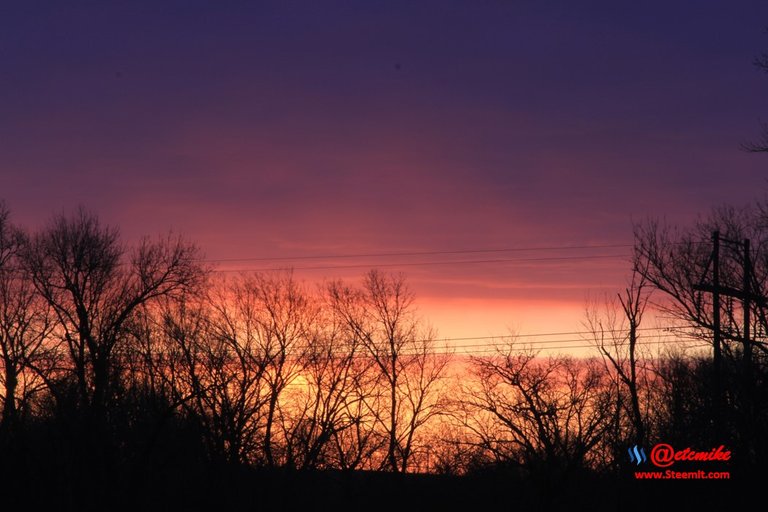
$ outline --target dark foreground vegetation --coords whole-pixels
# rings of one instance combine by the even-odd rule
[[[76,463],[52,465],[47,453],[37,466],[28,459],[22,471],[15,470],[3,480],[4,502],[10,509],[95,510],[454,510],[586,510],[609,511],[680,510],[734,510],[749,505],[759,491],[765,474],[753,475],[735,471],[730,481],[634,481],[629,472],[603,474],[584,472],[557,480],[536,474],[523,475],[516,469],[494,466],[459,476],[363,471],[265,469],[190,462],[190,454],[178,454],[178,460],[166,460],[163,466],[121,462],[110,467],[101,464],[99,473],[92,467],[75,467],[93,462],[79,450]]]
[[[31,234],[11,225],[8,211],[0,207],[0,501],[10,507],[185,509],[356,509],[374,507],[405,509],[465,508],[612,510],[735,507],[753,494],[768,453],[768,373],[767,354],[768,214],[760,205],[739,209],[719,209],[691,229],[679,230],[653,222],[637,225],[635,257],[626,289],[615,298],[590,306],[584,322],[595,355],[583,358],[541,353],[512,339],[496,344],[494,354],[459,355],[440,344],[415,313],[414,298],[402,276],[369,272],[360,283],[328,282],[313,289],[295,280],[290,273],[251,273],[225,279],[210,270],[195,246],[173,235],[125,247],[116,231],[85,210],[58,216],[41,231]],[[730,471],[728,481],[634,481],[634,471],[655,469],[649,461],[631,461],[629,447],[642,447],[647,455],[658,442],[705,452],[723,445],[732,455],[727,462],[680,463],[673,469]],[[652,344],[642,319],[651,307],[671,318],[664,339]],[[699,349],[685,350],[693,339]]]

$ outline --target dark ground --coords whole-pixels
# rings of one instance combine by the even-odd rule
[[[184,471],[170,471],[162,476],[153,471],[153,477],[141,484],[120,480],[104,485],[106,474],[90,481],[86,478],[65,487],[56,475],[48,475],[59,482],[47,482],[43,478],[22,483],[6,478],[0,488],[12,483],[2,494],[12,495],[30,510],[41,508],[55,510],[239,510],[395,510],[570,510],[624,511],[669,510],[732,510],[744,507],[748,498],[763,493],[759,480],[735,474],[731,481],[634,481],[631,474],[606,476],[585,475],[559,482],[521,476],[504,471],[490,471],[469,476],[401,475],[388,473],[321,471],[304,472],[230,469],[207,470],[195,477]]]

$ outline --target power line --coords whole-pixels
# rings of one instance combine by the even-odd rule
[[[518,338],[537,337],[543,337],[568,336],[593,334],[593,331],[587,330],[581,331],[569,331],[542,333],[535,333],[519,334],[513,333],[506,335],[467,337],[443,338],[437,338],[433,341],[464,341],[488,339]],[[647,327],[645,328],[637,328],[636,331],[671,331],[677,327]],[[627,331],[624,329],[604,329],[599,332],[608,333],[622,333]]]
[[[541,347],[532,347],[509,345],[491,345],[476,347],[472,350],[451,350],[459,347],[452,347],[446,350],[432,349],[424,351],[402,350],[397,352],[399,357],[418,356],[469,356],[492,355],[505,355],[509,352],[519,354],[524,354],[528,348],[536,352],[557,350],[596,349],[595,344],[583,344],[579,345],[560,345]],[[378,357],[361,343],[354,353],[338,352],[343,347],[336,347],[336,351],[321,355],[315,354],[312,359],[323,361],[338,359],[368,359]],[[637,345],[643,346],[678,345],[686,349],[711,348],[711,344],[701,343],[691,345],[682,340],[657,340],[653,341],[638,342]],[[286,348],[297,351],[292,355],[287,356],[300,358],[307,355],[300,352],[311,347],[300,345],[294,345]],[[382,353],[382,357],[386,358],[391,357],[386,353]]]
[[[280,271],[303,270],[329,270],[359,268],[409,267],[414,266],[449,265],[468,264],[482,264],[516,262],[532,262],[590,260],[603,259],[623,259],[628,256],[624,254],[612,254],[608,255],[574,256],[529,258],[515,258],[472,260],[444,261],[414,262],[391,263],[377,264],[372,263],[364,264],[339,265],[292,267],[256,268],[224,269],[215,269],[211,272],[225,273],[232,272],[261,272]]]
[[[598,245],[576,245],[504,248],[498,249],[468,249],[436,251],[393,252],[375,253],[342,254],[320,255],[287,256],[283,257],[256,257],[234,258],[204,259],[199,261],[215,263],[247,261],[282,261],[316,259],[343,259],[347,258],[380,257],[416,256],[429,255],[467,254],[486,253],[517,252],[563,250],[582,250],[616,248],[628,248],[634,246],[630,244],[602,244]]]
[[[595,345],[591,344],[571,345],[559,345],[540,347],[518,346],[512,345],[490,345],[469,348],[474,350],[452,350],[459,347],[449,347],[445,350],[431,349],[423,352],[419,351],[406,350],[398,351],[398,356],[404,357],[422,355],[468,356],[481,355],[504,355],[509,351],[504,349],[509,349],[514,353],[524,353],[528,348],[536,352],[558,350],[595,349]],[[662,340],[638,342],[637,345],[642,346],[679,345],[685,349],[710,348],[710,344],[705,343],[689,344],[697,340],[677,340]],[[364,359],[374,357],[364,346],[360,346],[360,351],[353,354],[343,354],[319,357],[320,360],[326,360],[330,358],[337,358],[342,359],[346,357],[357,359]],[[298,350],[305,347],[292,347]],[[388,357],[385,352],[384,357]]]
[[[498,339],[499,343],[481,343],[459,344],[451,344],[450,348],[475,347],[500,347],[504,346],[515,345],[523,347],[563,343],[583,343],[589,341],[584,338],[577,338],[538,340],[527,341],[518,343],[517,338],[526,336],[525,335],[519,336],[497,337],[457,338],[446,338],[431,340],[435,342],[446,341],[483,340],[488,339]],[[678,337],[673,340],[669,340],[664,342],[678,342],[685,343],[698,342],[701,340],[697,338],[686,339]],[[660,342],[664,340],[640,340],[637,344],[654,343]],[[647,328],[637,330],[651,331],[649,330],[664,331],[664,328]],[[528,336],[555,336],[558,334],[533,334]],[[586,330],[585,332],[576,332],[571,334],[593,334]],[[591,343],[588,347],[595,347],[595,343]],[[430,340],[416,340],[417,342]],[[570,333],[560,333],[565,335]],[[615,332],[624,332],[616,330]]]
[[[464,338],[417,339],[411,341],[416,343],[428,341],[440,342],[447,341],[498,339],[499,343],[489,343],[451,344],[441,351],[439,346],[430,348],[424,353],[438,355],[446,355],[451,354],[468,355],[488,353],[498,353],[500,349],[511,349],[519,353],[528,349],[539,350],[549,350],[597,348],[596,343],[587,343],[584,338],[564,339],[535,340],[517,344],[514,338],[506,342],[503,337],[466,337]],[[686,348],[711,346],[698,339],[690,339],[677,338],[673,339],[641,340],[637,342],[637,346],[644,346],[664,344],[681,344],[700,343],[694,346],[688,344]],[[351,357],[372,357],[367,352],[366,344],[359,341],[355,343],[343,342],[328,346],[324,346],[321,342],[318,347],[323,350],[342,351],[346,348],[357,348],[362,352]],[[316,348],[313,344],[303,342],[286,344],[285,350],[299,352]],[[569,333],[540,333],[521,336],[546,336],[574,334],[582,333],[577,331]],[[397,353],[404,356],[422,354],[407,347]],[[659,327],[638,329],[646,331],[654,330],[661,331],[667,329]],[[457,351],[455,349],[474,349]],[[589,331],[582,332],[590,335]],[[340,358],[346,357],[341,353]],[[572,343],[581,343],[576,346]]]
[[[450,346],[451,348],[492,347],[514,345],[518,345],[522,347],[555,344],[585,343],[590,341],[583,338],[577,338],[573,339],[539,340],[515,343],[514,341],[505,343],[501,341],[498,343],[452,344]],[[681,342],[698,342],[698,339],[677,339]],[[599,346],[595,343],[593,343],[588,346],[594,347]],[[611,344],[604,344],[607,346]]]
[[[197,261],[212,263],[220,263],[254,261],[288,261],[318,259],[336,259],[361,258],[415,256],[438,255],[495,253],[514,252],[557,251],[626,248],[633,248],[635,244],[622,243],[618,244],[589,244],[573,245],[516,247],[500,248],[463,249],[432,251],[412,251],[369,253],[351,253],[333,254],[262,257],[222,258],[202,258]],[[691,241],[692,242],[669,242],[669,245],[684,245],[688,243],[698,245],[708,243]]]
[[[477,350],[467,351],[433,351],[429,354],[438,355],[466,355],[489,354],[494,354],[499,353],[498,348],[508,348],[500,344],[499,346],[494,346],[484,347]],[[534,349],[537,351],[566,350],[596,348],[595,345],[584,344],[582,345],[570,345],[556,346],[538,347]],[[648,346],[685,343],[680,340],[660,340],[652,342],[638,342],[637,345]],[[685,348],[711,348],[711,344],[702,343],[694,345],[686,345]],[[527,347],[510,347],[516,349],[515,352],[522,352]]]

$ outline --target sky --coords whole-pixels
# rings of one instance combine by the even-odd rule
[[[195,240],[219,271],[289,267],[307,283],[339,277],[353,280],[371,267],[406,274],[423,314],[446,337],[579,331],[587,298],[621,289],[628,274],[633,223],[655,216],[683,226],[718,204],[742,204],[766,196],[766,156],[741,152],[739,145],[757,136],[760,122],[768,119],[768,77],[751,64],[768,46],[768,1],[419,1],[330,1],[218,2],[214,1],[0,2],[0,193],[18,223],[36,230],[55,214],[84,204],[129,240],[174,229]]]

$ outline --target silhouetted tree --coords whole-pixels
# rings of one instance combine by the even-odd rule
[[[638,224],[635,228],[635,269],[648,283],[661,292],[655,295],[654,306],[667,315],[678,319],[682,326],[678,335],[698,338],[712,345],[715,331],[712,294],[701,290],[698,285],[712,283],[712,231],[720,232],[719,287],[731,290],[722,294],[720,307],[722,360],[719,370],[710,365],[700,365],[700,375],[708,387],[700,389],[708,399],[701,410],[708,412],[708,419],[700,423],[700,430],[708,433],[710,443],[738,442],[751,460],[757,461],[757,442],[764,454],[766,449],[759,433],[768,426],[768,402],[761,390],[766,389],[768,352],[764,334],[768,331],[768,316],[766,312],[766,285],[768,281],[768,220],[765,204],[759,203],[755,206],[717,208],[690,228],[680,229],[652,220]],[[745,343],[743,310],[740,294],[744,287],[744,239],[750,239],[750,270],[747,288],[750,298],[750,337]],[[747,342],[752,356],[744,356]]]
[[[751,291],[753,295],[765,297],[768,277],[768,217],[763,204],[741,208],[723,207],[715,209],[689,229],[680,229],[655,220],[649,220],[635,225],[635,246],[634,267],[643,279],[663,293],[655,295],[654,306],[666,314],[677,318],[690,327],[689,333],[711,342],[714,328],[711,293],[697,289],[698,285],[711,281],[712,269],[711,255],[712,251],[711,236],[717,230],[723,239],[735,242],[721,244],[719,269],[721,286],[736,290],[743,289],[742,250],[741,241],[747,238],[751,240]],[[723,296],[721,314],[721,330],[724,340],[743,340],[743,319],[739,305],[733,297]],[[752,301],[752,333],[768,332],[768,325],[764,302]],[[732,357],[734,348],[726,342],[722,351],[725,357]],[[757,349],[766,352],[765,348],[758,343]]]
[[[439,474],[450,475],[464,475],[474,472],[488,469],[497,464],[501,464],[505,461],[494,458],[494,454],[484,448],[483,444],[477,442],[477,438],[461,423],[461,414],[459,410],[452,415],[460,420],[459,422],[443,422],[436,431],[432,443],[430,456],[431,460],[428,466],[429,471]],[[457,402],[463,399],[462,395],[457,394],[455,399]]]
[[[343,405],[344,415],[353,421],[348,428],[335,431],[332,436],[337,467],[347,470],[363,468],[370,469],[380,469],[381,463],[374,462],[377,454],[385,450],[388,441],[381,431],[377,418],[375,408],[379,403],[378,398],[381,394],[379,372],[375,362],[369,355],[368,348],[364,345],[361,324],[367,313],[361,290],[347,285],[339,280],[329,284],[327,288],[328,308],[343,337],[347,346],[354,347],[356,354],[352,362],[355,366],[350,392]]]
[[[365,384],[372,362],[367,358],[360,340],[350,332],[345,324],[332,307],[325,307],[315,318],[314,333],[309,339],[309,344],[304,351],[301,375],[288,394],[284,411],[287,417],[285,433],[289,464],[302,469],[330,467],[349,469],[358,465],[360,461],[350,454],[359,452],[349,445],[350,436],[346,431],[358,428],[366,419],[363,406]]]
[[[415,315],[413,295],[402,276],[386,276],[375,270],[367,273],[361,290],[351,290],[338,283],[330,291],[336,298],[335,303],[350,329],[364,347],[376,370],[375,394],[366,398],[368,405],[386,440],[386,448],[381,467],[394,472],[406,472],[413,455],[418,432],[432,418],[442,413],[444,404],[439,390],[439,381],[447,366],[449,357],[434,354],[434,334],[428,329],[424,329]]]
[[[315,332],[314,326],[318,313],[306,293],[291,273],[275,275],[256,274],[244,284],[255,297],[257,310],[256,319],[260,342],[267,364],[264,376],[268,392],[268,397],[263,444],[264,455],[268,466],[280,465],[286,462],[285,438],[280,438],[281,423],[284,419],[281,415],[281,398],[288,385],[295,382],[301,373],[305,352],[312,343]]]
[[[266,404],[269,400],[269,391],[265,378],[269,362],[259,334],[257,298],[251,289],[238,282],[222,286],[203,300],[190,299],[180,302],[169,302],[164,310],[163,321],[168,356],[166,373],[178,403],[188,416],[198,422],[212,460],[223,460],[235,464],[260,462]]]
[[[520,349],[511,342],[506,351],[495,356],[473,358],[474,380],[465,388],[464,397],[466,407],[465,425],[474,435],[479,446],[492,453],[498,461],[509,461],[546,474],[564,474],[589,467],[597,460],[592,452],[602,442],[604,434],[611,426],[613,396],[607,375],[598,361],[591,359],[578,359],[562,356],[539,357],[536,352]]]
[[[114,358],[115,348],[126,340],[126,327],[130,317],[139,306],[160,297],[176,294],[195,284],[202,274],[196,248],[177,237],[168,236],[153,243],[146,238],[129,254],[120,242],[117,229],[103,226],[95,215],[81,208],[71,216],[59,215],[41,232],[32,237],[23,252],[22,260],[38,292],[52,308],[57,318],[57,325],[66,344],[75,377],[80,402],[99,417],[103,414],[113,395],[114,385],[118,380]]]
[[[0,385],[4,391],[0,399],[2,403],[2,416],[0,420],[0,434],[11,431],[19,422],[21,414],[26,411],[31,396],[42,388],[46,374],[36,374],[33,369],[40,371],[47,367],[42,362],[46,349],[44,343],[50,333],[51,322],[47,305],[43,303],[36,294],[28,273],[20,266],[19,255],[25,234],[10,224],[9,213],[4,204],[0,201],[0,361],[2,368],[0,375]]]
[[[586,326],[592,335],[592,340],[600,352],[609,374],[615,381],[617,402],[616,407],[615,436],[617,441],[630,441],[642,446],[646,438],[645,410],[649,404],[641,404],[641,386],[645,391],[648,387],[640,385],[646,381],[649,369],[645,367],[651,355],[638,344],[640,335],[638,331],[649,300],[649,293],[645,279],[639,272],[633,270],[629,286],[613,300],[607,300],[603,306],[594,305],[587,310]],[[626,431],[622,420],[625,415],[630,419],[630,432]],[[645,355],[645,362],[639,359]]]

